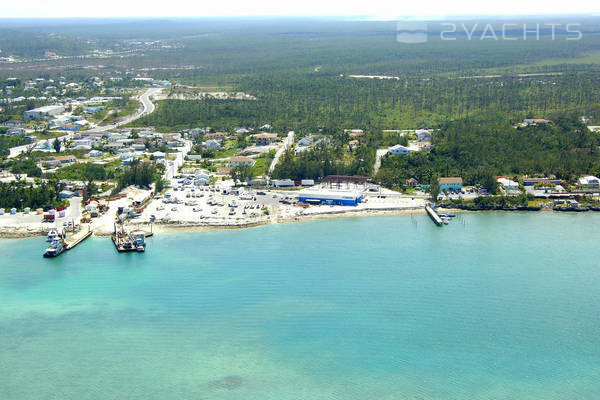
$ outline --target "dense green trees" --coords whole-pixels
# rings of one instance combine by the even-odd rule
[[[101,181],[114,178],[115,176],[114,171],[108,168],[104,165],[89,163],[75,163],[61,168],[48,176],[56,176],[59,179],[84,181],[93,180]]]
[[[292,149],[283,154],[273,172],[272,176],[275,178],[287,178],[299,180],[305,178],[318,180],[328,175],[370,175],[374,164],[375,152],[374,148],[363,145],[359,146],[354,152],[349,152],[344,146],[338,145],[333,145],[329,146],[318,146],[313,150],[295,155]]]
[[[242,182],[247,182],[247,181],[252,179],[254,174],[253,175],[253,171],[252,167],[248,166],[239,166],[231,169],[230,174],[231,177],[235,184]]]
[[[422,128],[487,112],[503,112],[516,121],[528,115],[543,117],[552,112],[586,107],[600,103],[600,76],[590,71],[544,77],[505,77],[470,79],[456,79],[445,77],[422,78],[404,77],[396,80],[364,79],[304,75],[246,78],[239,84],[239,88],[256,96],[258,100],[226,100],[210,99],[186,101],[180,100],[162,100],[157,111],[135,122],[135,124],[158,126],[164,130],[209,125],[217,128],[230,130],[237,126],[260,126],[268,121],[279,132],[294,130],[300,133],[308,133],[327,128],[332,132],[347,128],[378,129]],[[592,117],[598,113],[589,112]]]
[[[4,157],[9,155],[10,149],[12,147],[20,146],[26,144],[27,142],[22,135],[17,135],[11,136],[3,134],[0,134],[0,158]]]
[[[124,188],[131,185],[134,185],[142,187],[149,187],[154,182],[156,183],[158,179],[161,179],[162,172],[165,170],[161,163],[156,165],[146,162],[140,162],[139,160],[135,160],[127,169],[118,176],[117,181],[117,185],[113,192],[117,193]]]
[[[515,128],[506,117],[500,114],[492,114],[485,117],[467,118],[443,124],[434,137],[434,147],[431,153],[413,153],[403,156],[387,155],[382,161],[382,166],[377,175],[377,179],[383,184],[390,187],[398,187],[404,184],[405,179],[413,177],[422,183],[428,183],[433,175],[438,173],[442,176],[462,176],[466,184],[481,183],[492,193],[496,193],[495,175],[555,175],[562,179],[570,179],[579,174],[600,174],[600,156],[598,149],[600,142],[600,135],[588,131],[575,114],[559,113],[553,115],[553,124],[546,126],[531,126],[524,128]]]
[[[38,185],[34,185],[19,181],[21,182],[0,183],[0,208],[8,209],[14,207],[20,209],[27,207],[34,208],[40,208],[47,205],[56,205],[59,203],[58,198],[58,191],[52,186],[45,183]]]

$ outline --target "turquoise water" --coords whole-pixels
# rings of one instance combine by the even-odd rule
[[[117,254],[108,238],[93,238],[55,260],[40,257],[45,244],[41,238],[0,241],[0,399],[429,399],[600,399],[600,250],[598,244],[599,214],[486,213],[461,215],[457,221],[438,229],[424,216],[353,218],[266,226],[253,229],[162,234],[150,240],[146,254]]]

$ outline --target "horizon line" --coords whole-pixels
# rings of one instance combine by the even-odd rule
[[[554,16],[563,18],[573,16],[600,17],[600,13],[596,12],[577,12],[569,13],[542,12],[538,13],[508,13],[504,14],[468,13],[446,14],[419,14],[388,16],[369,14],[350,14],[346,15],[340,14],[308,15],[296,14],[298,15],[286,14],[273,14],[255,15],[251,14],[241,15],[208,15],[204,16],[198,15],[194,16],[178,15],[161,16],[155,15],[146,16],[134,15],[112,16],[70,16],[66,17],[56,16],[37,16],[33,17],[11,16],[1,16],[0,20],[82,20],[86,19],[91,20],[146,19],[153,19],[157,20],[174,18],[175,19],[237,19],[241,18],[254,19],[264,18],[275,19],[301,18],[304,19],[321,19],[328,18],[365,21],[392,21],[400,19],[431,19],[484,17],[498,19],[512,17],[545,17]]]

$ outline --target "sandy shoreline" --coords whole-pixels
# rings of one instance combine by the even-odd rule
[[[337,218],[346,218],[376,216],[405,215],[426,213],[422,207],[408,207],[406,208],[370,209],[359,209],[355,210],[351,209],[340,211],[331,211],[301,215],[288,218],[266,218],[258,221],[252,220],[240,223],[225,223],[217,224],[181,222],[174,221],[167,223],[162,223],[156,222],[152,224],[152,231],[156,233],[178,231],[186,231],[232,229],[246,229],[271,224],[288,223],[319,220]],[[0,238],[24,238],[40,236],[45,236],[48,230],[48,226],[38,226],[25,225],[23,226],[4,226],[0,227]],[[145,223],[132,223],[126,225],[131,228],[150,231],[150,224]],[[94,231],[94,236],[103,237],[111,236],[112,230],[104,229],[100,227]]]

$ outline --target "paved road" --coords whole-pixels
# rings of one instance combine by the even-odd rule
[[[117,128],[122,125],[127,124],[143,116],[152,113],[155,109],[155,105],[151,102],[151,97],[159,93],[163,88],[150,88],[137,98],[141,105],[141,107],[136,112],[113,124],[91,128],[90,131],[97,132],[102,132]],[[29,150],[32,146],[36,147],[47,140],[40,140],[40,141],[21,146],[11,148],[9,154],[8,158],[13,158]],[[62,136],[60,140],[68,140],[73,137],[73,133],[69,132]]]
[[[289,131],[287,136],[284,140],[283,145],[276,153],[274,158],[269,168],[269,175],[272,173],[279,160],[280,156],[282,155],[284,151],[290,149],[294,142],[294,131]]]
[[[381,159],[384,155],[388,153],[389,149],[387,148],[385,149],[380,149],[376,150],[376,157],[373,169],[373,175],[376,175],[381,165]]]
[[[147,115],[151,113],[155,110],[155,105],[151,102],[151,97],[159,93],[163,88],[150,88],[137,98],[141,105],[141,106],[136,112],[113,124],[101,126],[90,129],[91,131],[98,132],[102,132],[117,128],[120,126],[127,124],[143,116]]]

